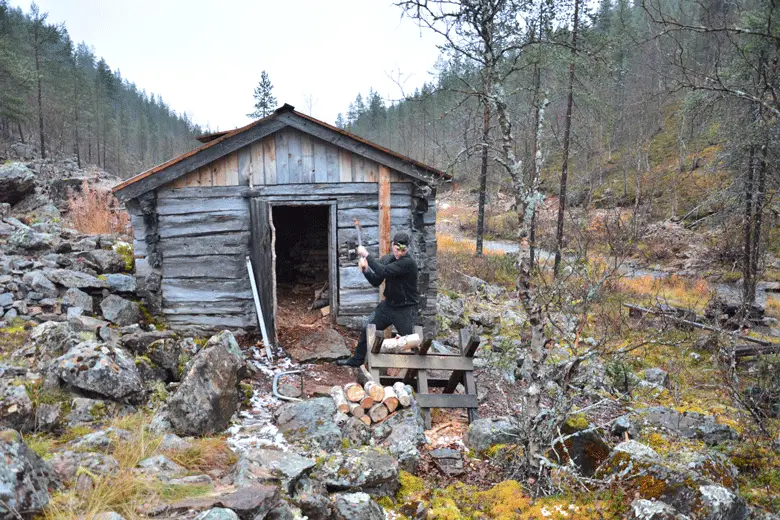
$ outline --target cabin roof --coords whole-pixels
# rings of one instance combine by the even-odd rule
[[[172,181],[181,176],[285,127],[291,127],[331,143],[336,146],[346,149],[417,179],[430,183],[436,180],[452,180],[449,174],[386,148],[339,128],[294,110],[293,106],[285,104],[270,115],[235,130],[201,136],[197,139],[205,144],[136,175],[115,186],[112,191],[122,200],[132,199]]]

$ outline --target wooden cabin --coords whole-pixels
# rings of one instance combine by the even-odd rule
[[[286,104],[271,115],[236,130],[203,137],[203,145],[116,185],[114,192],[131,213],[138,290],[151,314],[162,315],[172,329],[254,328],[258,325],[246,261],[250,255],[264,319],[270,337],[275,339],[277,307],[295,284],[328,285],[330,317],[342,325],[358,327],[380,299],[379,290],[371,286],[359,271],[355,251],[358,240],[355,219],[361,223],[363,244],[374,254],[389,252],[392,233],[405,230],[413,240],[409,250],[419,265],[420,312],[422,324],[429,330],[434,329],[435,298],[437,285],[435,201],[437,183],[450,178],[445,173],[298,112]]]

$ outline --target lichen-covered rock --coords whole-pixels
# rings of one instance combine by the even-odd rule
[[[497,418],[479,419],[471,423],[467,437],[467,444],[477,452],[481,452],[497,444],[510,444],[519,442],[519,436],[521,432],[519,427],[510,417],[501,417]]]
[[[287,440],[292,443],[300,443],[319,446],[327,450],[331,450],[341,446],[341,432],[337,425],[333,422],[332,418],[336,410],[335,404],[331,398],[316,398],[297,402],[287,403],[279,408],[274,415],[278,429],[282,432]]]
[[[77,258],[88,267],[100,274],[117,273],[122,273],[125,269],[125,262],[123,257],[112,250],[97,249],[78,254]]]
[[[414,399],[410,407],[398,410],[382,424],[391,427],[391,432],[382,442],[393,456],[397,458],[400,468],[411,473],[415,473],[420,457],[419,448],[427,442],[425,435],[424,422],[418,404]]]
[[[159,478],[164,479],[186,472],[186,468],[172,461],[168,458],[162,455],[157,455],[143,460],[138,463],[138,466],[142,472]]]
[[[71,442],[70,446],[73,450],[80,451],[96,451],[107,452],[113,449],[116,445],[118,441],[129,441],[132,437],[131,433],[125,430],[114,428],[108,428],[108,429],[90,433]]]
[[[251,483],[280,482],[290,492],[297,481],[303,474],[315,466],[315,461],[301,456],[291,451],[285,452],[269,449],[252,449],[241,454],[233,472],[233,484],[240,487]]]
[[[115,512],[102,512],[92,517],[92,520],[126,520],[123,516]]]
[[[87,452],[66,451],[57,453],[50,459],[50,464],[59,477],[64,482],[71,482],[76,478],[80,468],[84,469],[95,475],[106,475],[116,473],[119,469],[119,463],[113,456],[99,453]]]
[[[562,432],[566,439],[562,445],[556,445],[556,453],[560,463],[565,463],[570,459],[581,473],[586,476],[591,476],[610,453],[610,449],[597,432],[592,430],[583,416],[573,416],[562,426]]]
[[[245,368],[245,361],[234,336],[228,331],[224,331],[211,338],[203,349],[193,359],[177,391],[168,401],[168,410],[170,421],[176,432],[182,435],[201,435],[225,430],[231,417],[238,407],[239,397],[237,386]]]
[[[25,164],[16,162],[5,164],[0,164],[0,202],[13,205],[20,201],[26,196],[34,192],[35,186],[35,175]]]
[[[54,245],[55,237],[51,234],[37,232],[30,228],[21,228],[12,233],[8,240],[9,245],[19,250],[28,251],[37,251],[50,248]]]
[[[89,341],[78,344],[53,362],[51,369],[65,383],[81,390],[108,397],[117,401],[135,401],[142,397],[145,388],[139,374],[134,361],[127,352],[118,347]]]
[[[627,520],[688,520],[688,517],[679,513],[676,509],[663,502],[643,499],[636,499],[631,504],[631,510]]]
[[[51,321],[45,322],[35,327],[31,332],[30,338],[35,349],[35,357],[45,360],[60,356],[69,350],[80,342],[78,334],[72,329],[68,323]]]
[[[123,274],[109,274],[105,277],[111,292],[134,293],[136,290],[137,284],[134,276]]]
[[[336,513],[335,518],[339,520],[385,520],[385,514],[383,508],[378,504],[367,493],[342,493],[336,495],[334,499],[335,511]]]
[[[668,382],[668,372],[662,369],[658,368],[650,368],[643,371],[642,375],[645,381],[657,385],[661,387],[665,387]]]
[[[689,517],[710,520],[743,520],[747,518],[748,510],[744,501],[733,491],[737,485],[737,470],[725,459],[715,454],[692,452],[684,450],[675,452],[664,458],[653,450],[634,441],[629,441],[616,446],[609,458],[596,473],[596,477],[619,481],[624,489],[642,499],[662,501],[681,514]]]
[[[103,317],[113,323],[123,326],[130,325],[139,321],[141,317],[140,306],[136,303],[112,294],[102,300],[100,305]]]
[[[31,290],[39,293],[47,298],[55,298],[59,296],[59,291],[55,285],[40,271],[32,271],[24,274],[22,279],[25,284],[30,287]]]
[[[189,442],[183,439],[177,435],[168,433],[164,435],[159,447],[160,450],[165,451],[181,451],[186,450],[192,448],[193,445]]]
[[[681,413],[669,408],[659,407],[644,408],[639,414],[643,426],[660,427],[686,438],[694,438],[699,439],[710,445],[721,443],[728,440],[735,440],[739,438],[738,433],[728,426],[717,423],[714,417],[692,412]]]
[[[636,438],[638,434],[638,431],[635,424],[634,424],[630,415],[625,415],[617,418],[613,423],[611,429],[611,433],[616,436],[622,436],[626,433],[628,433],[629,438]]]
[[[197,515],[194,520],[239,520],[238,515],[233,511],[229,509],[223,508],[213,508]]]
[[[34,452],[27,447],[19,433],[13,430],[8,429],[0,431],[0,495],[0,518],[16,518],[12,511],[20,513],[27,517],[32,516],[42,511],[49,501],[49,492],[58,489],[59,483],[56,474],[48,463],[44,461]]]
[[[92,297],[86,293],[74,287],[68,289],[63,297],[62,303],[66,306],[80,308],[87,312],[93,312],[94,305]]]
[[[329,492],[359,489],[372,495],[389,496],[394,496],[399,486],[398,479],[399,471],[398,464],[395,458],[385,451],[377,448],[364,448],[359,450],[350,449],[333,455],[325,460],[313,473],[313,477],[323,482]]]
[[[0,380],[0,429],[10,428],[25,433],[30,432],[35,427],[33,404],[24,385],[20,382],[5,380]]]
[[[107,282],[86,273],[64,269],[44,269],[45,276],[51,281],[67,288],[75,287],[81,289],[100,289],[107,288]]]

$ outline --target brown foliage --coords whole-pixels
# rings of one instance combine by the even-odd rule
[[[86,234],[108,234],[112,233],[129,234],[130,230],[130,215],[121,208],[118,201],[109,190],[90,185],[86,180],[82,182],[81,191],[69,190],[68,197],[68,218],[74,228]]]

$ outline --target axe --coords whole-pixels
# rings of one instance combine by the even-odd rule
[[[357,234],[358,247],[362,247],[362,228],[358,219],[354,218],[354,223]],[[357,255],[359,260],[360,260],[360,256],[358,255]]]

